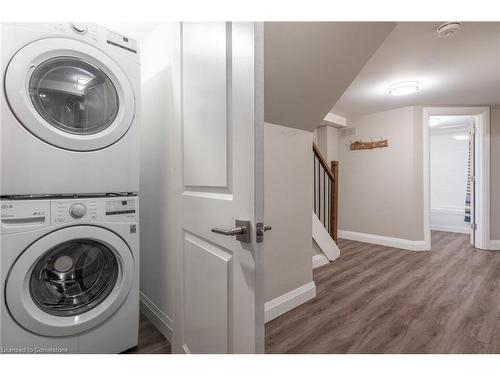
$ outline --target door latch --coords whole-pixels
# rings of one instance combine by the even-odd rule
[[[259,242],[263,242],[264,238],[264,235],[265,231],[271,230],[272,228],[271,226],[267,226],[260,222],[256,224],[256,242],[261,243]]]

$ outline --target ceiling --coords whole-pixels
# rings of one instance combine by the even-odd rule
[[[265,121],[276,124],[307,130],[313,130],[318,127],[333,105],[337,101],[396,24],[392,22],[266,22],[264,28],[265,106]]]
[[[435,31],[440,22],[399,22],[330,111],[346,117],[382,111],[409,105],[484,105],[500,103],[500,22],[464,22],[462,30],[449,38],[439,38]],[[420,89],[417,93],[406,96],[395,97],[388,94],[388,86],[399,81],[419,81]]]

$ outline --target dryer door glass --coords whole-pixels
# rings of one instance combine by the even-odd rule
[[[112,124],[118,113],[119,101],[116,89],[109,77],[101,70],[95,66],[81,59],[72,57],[58,57],[44,61],[34,70],[29,81],[29,91],[32,103],[39,114],[51,125],[63,131],[80,135],[94,134],[102,131]]]
[[[114,252],[103,243],[88,239],[76,239],[59,244],[48,251],[39,259],[35,265],[30,278],[30,293],[33,300],[38,307],[45,312],[57,316],[76,316],[90,310],[98,305],[108,296],[115,286],[118,278],[119,270],[118,262]]]

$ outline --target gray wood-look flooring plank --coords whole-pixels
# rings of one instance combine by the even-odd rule
[[[429,252],[415,252],[345,240],[338,241],[341,253],[339,260],[314,270],[314,278],[317,288],[316,298],[266,324],[266,353],[500,353],[500,252],[478,250],[471,248],[468,235],[439,232],[432,232],[433,251]]]
[[[171,344],[168,339],[165,338],[143,314],[141,314],[139,324],[139,331],[138,346],[127,351],[123,354],[171,354]]]

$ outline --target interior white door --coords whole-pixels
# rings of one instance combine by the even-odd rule
[[[264,352],[264,304],[262,292],[262,246],[256,242],[255,225],[263,220],[263,104],[262,25],[253,23],[222,23],[183,23],[181,32],[182,62],[182,115],[177,128],[178,154],[176,180],[178,218],[176,225],[178,257],[173,350],[179,353],[247,353]],[[249,242],[241,242],[236,237],[212,232],[215,227],[230,229],[236,227],[235,220],[249,221]]]
[[[469,164],[470,162],[469,171],[470,175],[469,177],[471,180],[469,184],[470,188],[470,242],[475,248],[476,240],[476,230],[477,232],[475,215],[476,207],[476,131],[475,122],[476,121],[472,120],[470,125],[469,132],[469,158],[470,156]]]

